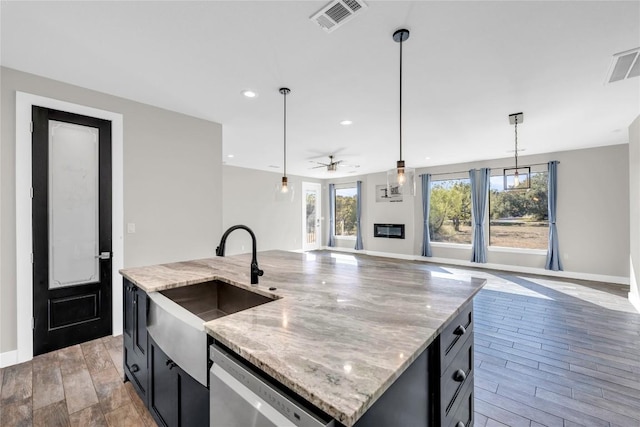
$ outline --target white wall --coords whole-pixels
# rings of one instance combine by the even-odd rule
[[[291,202],[276,201],[275,191],[281,180],[282,175],[278,173],[262,171],[225,165],[223,169],[223,225],[222,232],[232,225],[242,224],[250,227],[256,236],[258,252],[272,249],[291,250],[298,250],[302,248],[302,182],[321,182],[317,179],[289,176],[289,185],[294,191],[294,196]],[[249,234],[241,230],[232,232],[227,241],[225,255],[251,252],[252,244]],[[216,246],[219,241],[222,233],[216,237]],[[325,234],[324,227],[321,234]]]
[[[628,144],[612,146],[520,157],[521,164],[545,163],[551,160],[561,161],[558,170],[558,195],[557,222],[561,254],[565,272],[614,277],[623,282],[629,277],[628,252],[629,244],[629,177]],[[363,237],[365,250],[405,255],[410,254],[417,255],[421,253],[422,220],[421,185],[417,177],[417,194],[415,198],[406,197],[402,203],[375,203],[375,185],[386,183],[386,174],[381,173],[349,178],[353,182],[357,179],[365,181],[363,192],[370,197],[364,204],[367,214],[363,219]],[[535,254],[511,252],[498,252],[489,250],[488,264],[544,269],[546,254]],[[474,168],[488,167],[497,169],[510,166],[513,159],[499,159],[495,160],[418,169],[415,174],[430,173],[438,180],[437,174],[464,171]],[[406,240],[372,238],[374,222],[406,223]],[[434,247],[432,251],[435,259],[469,261],[471,253],[471,248]],[[452,178],[451,174],[441,178]],[[328,219],[328,210],[324,214]]]
[[[630,280],[631,284],[630,289],[629,298],[639,312],[640,310],[640,117],[639,115],[629,127],[629,157],[630,223]]]
[[[0,354],[16,349],[17,342],[16,329],[16,284],[15,179],[16,91],[29,93],[122,114],[124,119],[124,223],[136,223],[136,234],[124,234],[124,263],[125,267],[205,257],[213,254],[222,223],[221,125],[146,105],[3,67],[0,71],[0,124],[0,190]]]
[[[363,204],[367,213],[366,222],[363,222],[363,238],[367,237],[366,241],[367,245],[364,246],[366,250],[380,252],[389,252],[397,254],[413,254],[414,241],[417,237],[415,231],[415,217],[413,208],[415,203],[420,203],[420,199],[413,197],[404,197],[402,202],[376,202],[376,186],[387,184],[387,172],[368,175],[367,178],[368,186],[362,188],[367,197]],[[382,224],[405,224],[405,239],[398,239],[373,237],[375,223]]]

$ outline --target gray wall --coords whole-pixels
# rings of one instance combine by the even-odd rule
[[[219,237],[222,223],[222,181],[221,162],[222,130],[221,125],[71,85],[6,68],[0,68],[1,89],[0,172],[1,205],[0,216],[0,352],[15,350],[17,343],[16,331],[15,212],[15,109],[16,90],[118,113],[124,116],[124,223],[136,223],[136,234],[124,234],[124,263],[125,267],[212,256],[215,246],[215,240]]]
[[[558,198],[557,223],[564,271],[622,277],[629,277],[628,257],[629,245],[629,177],[628,144],[612,146],[520,157],[521,164],[545,163],[551,160],[561,161],[558,170]],[[364,183],[364,192],[368,197],[364,204],[367,214],[363,219],[363,237],[365,250],[411,255],[421,254],[422,216],[420,181],[417,177],[417,197],[407,198],[401,203],[375,203],[375,185],[386,184],[386,173],[379,173],[358,177],[349,177],[351,183],[360,178]],[[546,255],[497,252],[488,251],[488,263],[538,268],[544,268]],[[448,173],[484,167],[501,168],[511,165],[512,159],[495,160],[418,169],[415,174],[432,173],[437,180],[437,173]],[[373,225],[377,222],[406,223],[406,240],[372,238]],[[466,248],[433,247],[433,257],[469,261],[471,250]],[[455,175],[447,175],[440,178],[450,178]],[[328,209],[324,216],[328,219]]]
[[[228,227],[239,224],[244,224],[253,230],[256,236],[258,252],[272,249],[289,250],[298,250],[302,248],[301,236],[302,232],[302,182],[321,182],[317,179],[288,176],[290,185],[294,190],[294,196],[291,202],[276,201],[275,191],[281,180],[282,175],[278,173],[243,168],[225,165],[223,169],[223,233]],[[226,246],[226,255],[251,252],[252,245],[249,234],[239,229],[229,236]],[[216,235],[215,240],[216,246],[219,241],[221,235]]]
[[[629,127],[629,161],[630,205],[630,259],[631,269],[634,273],[631,279],[630,297],[635,303],[637,309],[640,310],[640,117],[639,115]]]

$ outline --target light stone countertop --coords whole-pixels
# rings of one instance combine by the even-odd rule
[[[269,251],[258,253],[258,263],[265,273],[257,287],[249,285],[250,254],[205,259],[121,270],[122,275],[147,292],[158,291],[215,280],[219,280],[280,299],[205,323],[205,330],[217,340],[307,400],[347,426],[352,426],[364,413],[429,345],[460,310],[485,284],[485,279],[477,279],[430,271],[427,263],[323,251],[303,253]]]

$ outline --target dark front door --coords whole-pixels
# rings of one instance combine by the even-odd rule
[[[104,120],[33,106],[32,115],[33,124],[32,145],[32,180],[33,188],[32,209],[33,237],[34,355],[40,354],[110,334],[112,330],[111,247],[111,122]]]

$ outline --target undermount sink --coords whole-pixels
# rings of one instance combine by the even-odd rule
[[[147,329],[152,338],[169,357],[191,376],[206,387],[208,375],[207,335],[203,323],[225,316],[258,306],[270,302],[275,299],[219,281],[212,281],[148,294],[150,300],[147,324]]]
[[[206,322],[269,302],[275,299],[219,281],[214,281],[162,291],[160,293]]]

